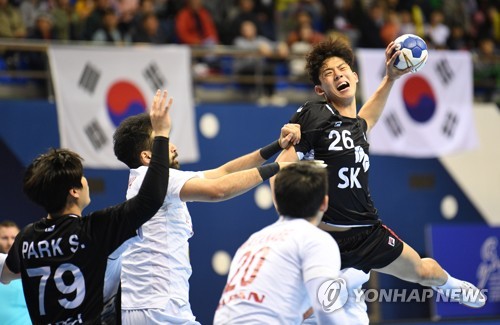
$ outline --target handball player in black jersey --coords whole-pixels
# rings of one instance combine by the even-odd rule
[[[27,169],[24,179],[24,190],[28,197],[47,211],[48,216],[27,226],[19,233],[5,260],[5,255],[0,257],[1,282],[6,283],[13,279],[21,277],[25,296],[31,319],[34,324],[100,324],[107,323],[100,318],[105,303],[103,294],[108,257],[128,239],[136,236],[141,225],[154,215],[161,206],[167,192],[169,173],[169,136],[171,125],[169,110],[172,104],[172,98],[167,102],[167,92],[158,91],[154,98],[150,113],[155,137],[153,141],[152,157],[150,165],[141,188],[137,196],[120,204],[82,216],[82,211],[90,202],[89,187],[83,172],[82,160],[78,154],[66,149],[52,149],[36,158]]]
[[[328,165],[329,179],[329,206],[320,228],[330,233],[338,243],[341,252],[342,268],[356,268],[367,273],[372,270],[392,275],[404,280],[431,287],[445,294],[455,290],[461,293],[458,301],[470,307],[482,307],[487,299],[477,288],[470,283],[453,278],[433,259],[420,257],[418,253],[381,222],[369,192],[368,174],[370,167],[368,133],[374,126],[382,113],[392,87],[397,79],[412,69],[398,70],[392,65],[400,52],[395,50],[395,45],[392,41],[385,50],[386,66],[386,73],[379,87],[358,112],[356,105],[357,73],[353,71],[354,55],[352,49],[342,38],[335,40],[330,39],[316,45],[306,56],[307,65],[306,70],[314,86],[315,93],[323,98],[323,101],[307,102],[299,108],[289,122],[301,124],[302,137],[299,144],[289,148],[278,157],[277,161],[290,161],[314,159],[322,160]],[[465,290],[473,290],[477,299],[464,299]]]

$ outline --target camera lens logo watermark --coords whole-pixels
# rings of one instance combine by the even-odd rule
[[[346,281],[342,277],[337,279],[329,280],[322,283],[318,290],[317,295],[318,300],[322,307],[323,311],[328,312],[332,312],[341,308],[347,301],[348,297],[348,293]]]

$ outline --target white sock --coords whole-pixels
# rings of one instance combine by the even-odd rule
[[[461,287],[461,285],[462,281],[453,277],[447,272],[444,270],[448,277],[447,281],[442,285],[437,287],[438,288],[446,290],[447,289],[457,289]]]

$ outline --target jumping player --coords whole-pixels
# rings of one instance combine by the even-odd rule
[[[166,194],[169,176],[169,137],[171,126],[169,111],[173,100],[167,101],[167,92],[157,91],[149,114],[155,135],[152,145],[151,163],[137,196],[118,205],[94,212],[82,217],[82,211],[90,204],[89,186],[83,174],[82,160],[78,154],[66,149],[52,149],[36,158],[27,169],[24,180],[24,190],[30,199],[44,207],[48,216],[25,227],[17,237],[2,268],[1,281],[7,283],[13,279],[21,277],[27,304],[31,319],[34,324],[102,324],[101,313],[106,302],[103,291],[106,284],[104,280],[108,258],[124,241],[137,235],[137,229],[158,211]]]
[[[312,305],[318,324],[349,324],[342,309],[331,312],[324,311],[317,297],[318,288],[324,283],[338,278],[340,270],[340,256],[338,247],[333,238],[317,227],[328,206],[328,186],[326,170],[310,162],[302,162],[282,169],[276,176],[274,190],[275,205],[280,216],[276,222],[251,235],[248,239],[237,251],[231,264],[227,282],[222,294],[214,319],[214,325],[263,324],[301,324],[306,311]]]
[[[176,170],[179,168],[177,148],[170,143],[170,173],[169,188],[164,201],[164,207],[150,220],[142,226],[143,240],[134,243],[123,253],[121,278],[122,290],[122,324],[198,324],[189,304],[189,280],[192,270],[189,258],[189,240],[193,234],[191,218],[186,203],[191,201],[202,202],[214,202],[223,201],[244,193],[277,173],[280,167],[275,163],[259,166],[264,162],[290,144],[296,144],[300,139],[300,126],[287,123],[282,129],[280,139],[265,147],[233,160],[217,168],[199,172]],[[150,164],[152,131],[151,125],[144,113],[125,119],[116,130],[114,136],[114,147],[115,155],[130,168],[129,187],[126,194],[129,199],[136,195]]]
[[[314,91],[325,101],[307,102],[299,108],[291,119],[291,123],[297,123],[301,125],[302,138],[300,143],[283,152],[277,161],[292,161],[314,159],[319,159],[328,164],[329,178],[329,207],[325,213],[320,227],[330,233],[336,240],[340,248],[343,268],[353,267],[368,272],[373,269],[379,272],[386,273],[407,281],[433,287],[440,292],[452,292],[452,289],[463,289],[458,301],[470,307],[483,307],[487,298],[471,283],[459,280],[451,276],[433,259],[420,257],[414,249],[402,240],[381,222],[369,192],[368,175],[370,164],[367,134],[373,128],[381,114],[386,103],[392,86],[399,77],[411,71],[410,67],[403,71],[396,69],[393,64],[400,51],[396,51],[394,42],[390,43],[385,50],[386,64],[386,74],[377,90],[357,113],[356,94],[358,75],[352,70],[354,55],[350,46],[342,39],[325,41],[314,46],[307,56],[307,71],[311,80],[314,84]],[[468,290],[473,290],[477,299],[466,299],[464,293]]]

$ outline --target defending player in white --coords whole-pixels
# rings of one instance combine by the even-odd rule
[[[218,325],[227,324],[301,324],[305,313],[312,305],[318,324],[348,324],[343,309],[325,313],[317,297],[318,288],[326,281],[339,278],[340,266],[340,255],[338,247],[332,237],[317,227],[328,205],[327,185],[327,171],[316,164],[301,162],[282,169],[276,176],[274,188],[275,205],[280,216],[277,222],[253,234],[237,251],[231,264],[228,280],[223,292],[215,315],[214,324]]]

